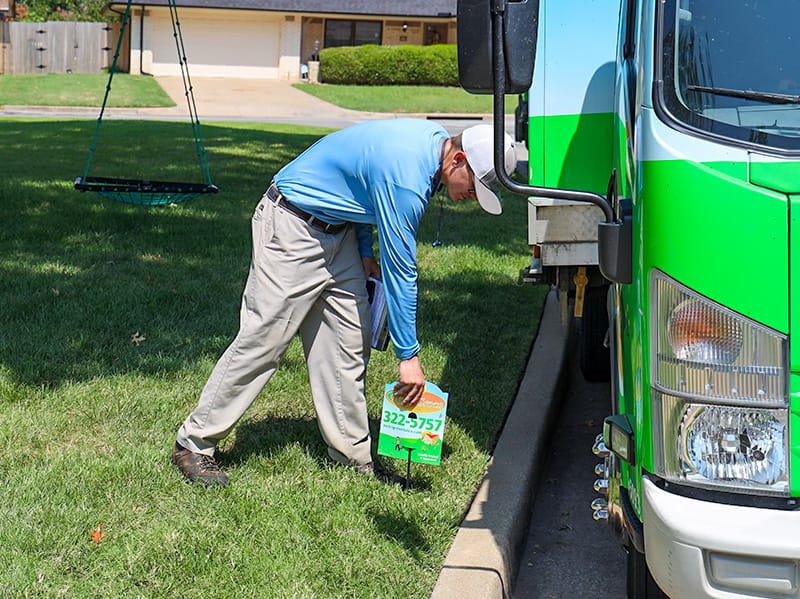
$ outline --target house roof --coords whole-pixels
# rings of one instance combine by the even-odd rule
[[[180,7],[219,9],[236,9],[299,13],[340,14],[419,18],[442,17],[455,17],[457,0],[288,0],[175,0]],[[140,6],[168,6],[168,0],[131,0],[132,4]],[[127,2],[113,2],[109,5],[123,5]]]

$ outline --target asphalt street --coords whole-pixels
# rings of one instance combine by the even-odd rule
[[[519,569],[513,595],[515,599],[625,599],[626,556],[616,537],[607,524],[593,520],[590,504],[599,494],[592,489],[595,479],[594,468],[601,460],[590,451],[596,436],[602,429],[603,418],[610,413],[610,391],[608,383],[586,383],[577,367],[576,352],[567,347],[566,362],[567,381],[556,423],[544,454],[545,463],[533,503],[525,548],[520,557]]]

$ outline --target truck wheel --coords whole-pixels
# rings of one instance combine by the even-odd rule
[[[633,547],[629,546],[625,547],[627,553],[627,599],[670,599],[658,586],[652,577],[646,563],[645,556]]]
[[[609,349],[604,344],[609,325],[606,303],[607,286],[587,288],[584,297],[583,317],[577,319],[577,345],[580,370],[585,380],[589,382],[605,382],[610,380],[610,356]]]

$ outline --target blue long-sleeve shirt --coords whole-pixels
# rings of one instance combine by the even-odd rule
[[[407,359],[417,354],[420,348],[416,330],[417,295],[416,233],[432,193],[435,176],[440,165],[442,144],[449,134],[440,126],[427,120],[409,119],[393,119],[366,122],[338,131],[321,139],[280,170],[273,178],[277,186],[290,202],[324,221],[335,224],[346,222],[356,223],[359,248],[362,257],[373,256],[372,240],[373,226],[377,226],[382,275],[387,301],[390,334],[398,359]]]

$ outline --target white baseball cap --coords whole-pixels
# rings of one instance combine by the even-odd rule
[[[494,167],[494,127],[489,124],[479,124],[466,129],[462,132],[462,147],[467,157],[467,161],[475,176],[475,190],[478,202],[486,212],[496,215],[502,213],[502,207],[498,194],[500,183],[497,178]],[[510,136],[504,132],[504,166],[507,174],[511,175],[515,170],[517,162],[513,142]]]

